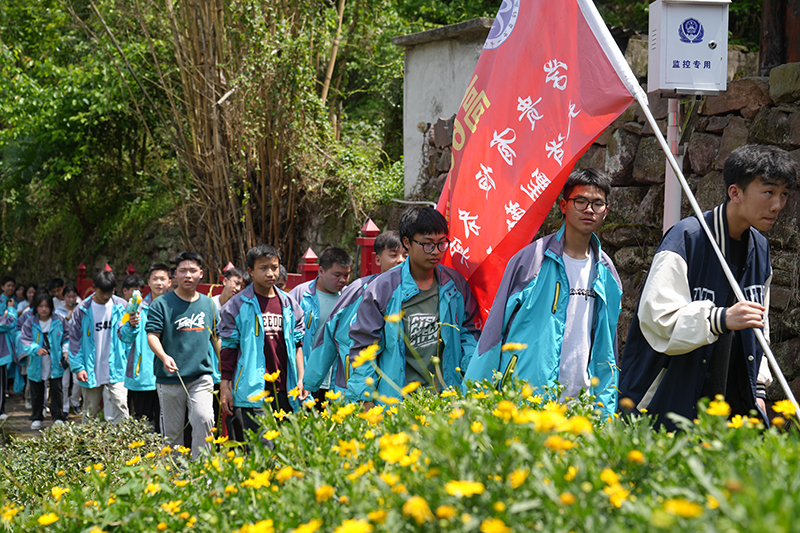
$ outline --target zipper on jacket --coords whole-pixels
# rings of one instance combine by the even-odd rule
[[[139,377],[138,376],[140,372],[140,367],[142,359],[142,355],[140,353],[140,355],[137,362],[135,373],[135,377]]]
[[[552,313],[555,314],[557,307],[558,300],[560,293],[560,284],[561,283],[557,282],[556,283],[555,295],[552,308]]]
[[[234,388],[234,392],[238,392],[238,388],[240,380],[242,376],[243,369],[243,365],[242,367],[240,367],[239,373],[236,380]]]

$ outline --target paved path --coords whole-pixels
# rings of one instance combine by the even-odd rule
[[[12,392],[6,401],[6,412],[10,417],[4,421],[0,421],[0,430],[9,435],[19,438],[29,438],[41,436],[41,430],[31,430],[30,426],[31,424],[30,417],[31,411],[25,408],[24,400],[22,396]],[[53,422],[47,415],[42,423],[42,430],[51,426]],[[70,413],[69,420],[75,422],[80,422],[81,417]],[[2,441],[2,436],[0,436],[0,441]]]

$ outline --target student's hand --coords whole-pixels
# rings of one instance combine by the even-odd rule
[[[88,375],[86,371],[84,370],[80,370],[75,376],[77,380],[84,383],[88,382]]]
[[[726,328],[733,331],[743,330],[749,328],[763,328],[763,316],[765,309],[763,306],[755,302],[747,301],[741,301],[728,308],[725,315]]]
[[[758,406],[762,411],[766,413],[766,404],[764,399],[762,398],[756,398],[756,402]]]
[[[303,384],[301,380],[298,384],[299,395],[298,396],[298,400],[303,401],[307,399],[309,395],[309,391],[308,391],[303,388]]]
[[[129,322],[132,328],[133,328],[137,327],[140,321],[140,317],[139,313],[135,313],[129,317]]]
[[[169,355],[165,355],[163,359],[163,363],[165,370],[169,373],[174,373],[178,371],[178,368],[176,364],[174,359]]]
[[[37,350],[37,355],[41,356],[45,356],[48,355],[49,351],[42,347]]]
[[[229,416],[233,416],[233,406],[232,397],[231,384],[230,380],[221,380],[220,385],[220,403],[222,411]]]

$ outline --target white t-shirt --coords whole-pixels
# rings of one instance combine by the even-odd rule
[[[221,305],[222,307],[220,300],[221,294],[217,294],[219,295],[212,296],[211,298],[215,305],[217,309],[217,311],[221,311]]]
[[[93,299],[91,305],[94,322],[95,360],[95,374],[97,385],[107,384],[110,383],[110,368],[109,363],[110,355],[111,333],[111,324],[113,305],[113,299],[110,299],[105,305],[99,305]]]
[[[596,294],[592,287],[596,274],[596,265],[592,256],[582,260],[576,260],[564,253],[563,260],[570,287],[569,299],[566,312],[565,331],[562,342],[559,372],[559,383],[567,388],[561,396],[575,398],[582,387],[588,390],[590,386],[588,368],[592,339],[591,340]]]

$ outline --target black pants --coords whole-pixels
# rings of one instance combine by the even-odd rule
[[[233,416],[227,417],[229,439],[241,442],[245,441],[245,432],[248,430],[253,431],[260,435],[263,433],[256,416],[264,416],[268,412],[261,408],[235,407]],[[273,400],[271,405],[274,413],[282,410],[287,413],[292,412],[292,408],[287,395],[287,391],[278,391],[277,395]]]
[[[61,378],[49,379],[50,391],[50,409],[52,420],[64,420],[63,406],[62,383]],[[45,381],[38,382],[30,380],[32,412],[30,418],[31,421],[43,420],[43,413],[45,402]]]
[[[157,390],[151,390],[149,391],[129,391],[129,406],[132,407],[132,415],[138,418],[147,420],[153,424],[156,433],[161,433],[160,428],[160,408]]]
[[[7,375],[8,365],[0,366],[0,414],[5,413],[6,396],[8,392],[8,380]]]

